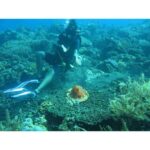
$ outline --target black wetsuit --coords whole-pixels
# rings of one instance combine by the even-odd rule
[[[75,50],[79,48],[81,44],[81,39],[80,35],[75,32],[74,34],[67,33],[65,30],[64,32],[59,35],[59,38],[57,44],[55,45],[54,46],[55,53],[54,54],[46,53],[46,55],[45,59],[50,65],[57,66],[63,64],[61,63],[65,63],[66,65],[67,70],[69,65],[74,63],[75,57],[74,58]],[[63,45],[67,48],[68,51],[66,52],[64,52],[62,47],[60,46]]]

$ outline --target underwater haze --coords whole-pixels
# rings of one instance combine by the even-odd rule
[[[24,26],[30,28],[34,28],[40,26],[49,26],[54,23],[58,23],[63,24],[69,19],[0,19],[0,30],[11,29],[15,29],[21,26]],[[81,24],[82,25],[90,23],[96,23],[106,25],[115,25],[119,26],[121,25],[136,24],[140,23],[144,21],[144,19],[77,19],[77,23]]]
[[[150,20],[148,19],[55,19],[0,19],[0,111],[0,131],[150,131]]]

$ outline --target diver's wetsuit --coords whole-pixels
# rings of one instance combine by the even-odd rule
[[[55,53],[54,54],[46,53],[45,58],[46,62],[55,67],[56,66],[62,65],[62,63],[65,63],[66,65],[66,70],[69,69],[70,64],[73,64],[75,59],[74,53],[75,55],[75,50],[79,48],[81,44],[81,39],[80,35],[76,32],[72,33],[72,32],[70,33],[65,30],[64,32],[59,35],[59,38],[57,44],[55,45],[54,46]],[[69,50],[66,52],[64,52],[62,47],[60,46],[63,45]]]

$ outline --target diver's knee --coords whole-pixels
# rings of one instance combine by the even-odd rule
[[[55,73],[54,69],[53,68],[49,68],[49,69],[48,73],[52,75],[56,74]]]

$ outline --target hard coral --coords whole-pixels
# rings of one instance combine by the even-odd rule
[[[42,114],[43,113],[49,109],[51,106],[52,108],[53,103],[52,105],[51,101],[47,100],[43,102],[42,102],[40,106],[39,105],[39,110]]]
[[[87,100],[89,96],[88,92],[80,86],[79,85],[75,85],[74,87],[68,90],[67,95],[67,99],[70,104],[73,104],[82,102]]]

